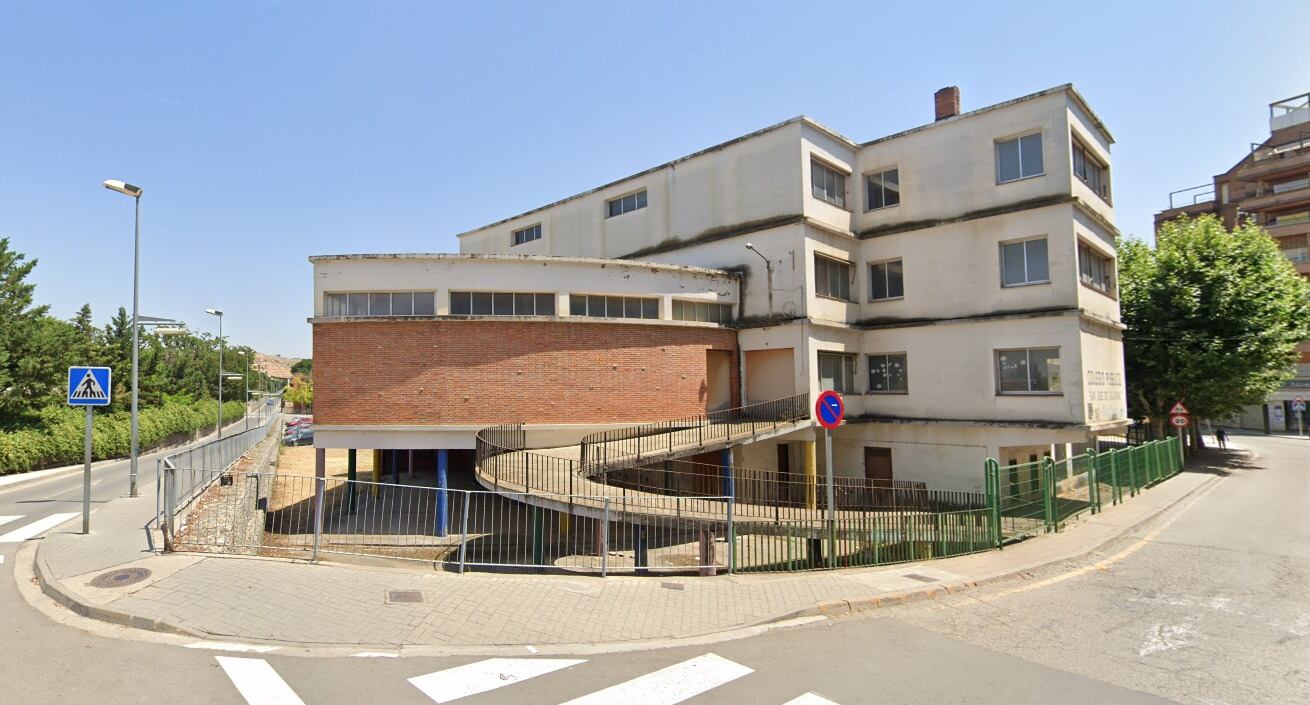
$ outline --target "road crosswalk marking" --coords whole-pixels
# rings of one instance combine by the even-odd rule
[[[752,673],[752,669],[712,653],[708,653],[570,701],[563,705],[611,705],[618,702],[627,705],[673,705]]]
[[[248,705],[304,705],[303,701],[266,661],[259,659],[216,656],[216,660]]]
[[[783,705],[839,705],[833,701],[818,695],[812,692],[808,692],[800,696],[787,702]]]
[[[12,515],[10,516],[0,516],[0,525],[3,525],[7,523],[21,519],[24,515]]]
[[[580,659],[493,658],[412,678],[408,681],[436,703],[446,703],[465,697],[510,685],[585,662]]]
[[[0,536],[0,543],[12,543],[24,541],[42,534],[70,519],[80,515],[76,513],[56,513],[22,526]]]

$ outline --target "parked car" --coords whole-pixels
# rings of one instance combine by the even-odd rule
[[[313,429],[307,425],[303,425],[289,431],[284,437],[284,445],[292,446],[313,445]]]
[[[286,428],[292,428],[307,424],[311,424],[313,420],[313,416],[298,416],[286,421]]]

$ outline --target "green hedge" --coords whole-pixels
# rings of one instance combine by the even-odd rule
[[[0,475],[24,472],[44,467],[78,463],[83,460],[85,420],[83,410],[67,407],[52,407],[42,412],[40,427],[0,433]],[[170,402],[161,406],[140,409],[139,444],[142,449],[148,449],[177,434],[189,434],[214,426],[217,404],[212,401]],[[95,414],[93,426],[93,457],[97,460],[126,457],[130,454],[130,411]],[[224,403],[223,413],[225,423],[240,419],[243,405],[238,401]]]

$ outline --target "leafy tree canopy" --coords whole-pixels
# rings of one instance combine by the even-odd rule
[[[1136,240],[1119,241],[1119,284],[1122,319],[1126,326],[1124,343],[1130,410],[1136,416],[1148,416],[1161,425],[1174,401],[1182,399],[1195,418],[1226,418],[1261,402],[1295,372],[1296,344],[1310,337],[1310,285],[1280,252],[1276,243],[1258,225],[1246,224],[1228,232],[1213,215],[1167,222],[1157,235],[1155,248]]]

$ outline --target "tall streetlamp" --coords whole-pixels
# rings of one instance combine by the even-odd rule
[[[222,439],[222,398],[224,379],[223,363],[224,341],[222,333],[222,327],[223,311],[211,308],[205,310],[205,313],[211,315],[218,317],[218,334],[220,345],[220,352],[218,370],[218,400],[216,430],[217,438]]]
[[[139,425],[138,421],[139,389],[138,367],[139,361],[139,263],[140,241],[140,199],[144,189],[119,180],[105,180],[102,186],[133,198],[135,203],[133,282],[132,371],[131,382],[132,387],[130,425],[130,472],[129,493],[130,497],[138,497],[138,461],[139,449],[138,445]]]

